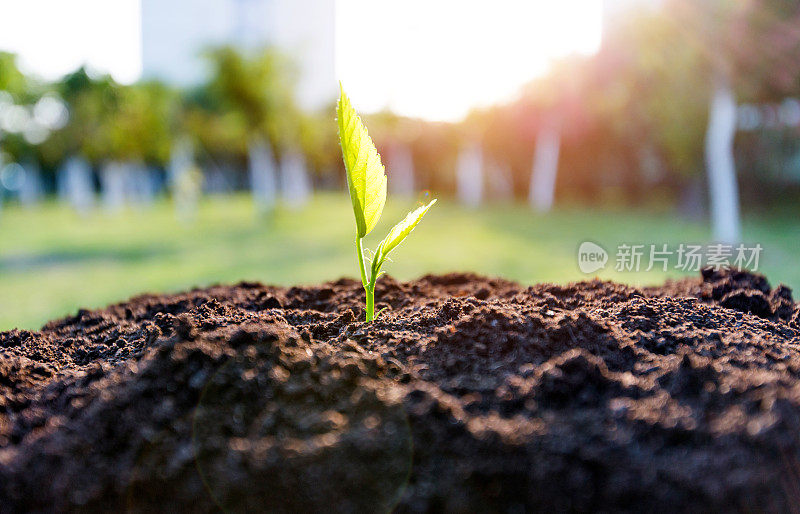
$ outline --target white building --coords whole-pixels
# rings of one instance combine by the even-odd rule
[[[229,43],[246,49],[269,44],[280,48],[294,59],[299,69],[297,100],[304,109],[319,108],[334,100],[338,92],[335,70],[335,0],[141,0],[142,60],[142,78],[156,78],[181,86],[191,85],[202,81],[208,72],[202,57],[204,49]]]

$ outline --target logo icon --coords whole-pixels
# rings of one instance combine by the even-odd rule
[[[590,241],[583,241],[578,248],[578,266],[581,272],[586,274],[593,273],[604,268],[608,260],[608,254],[604,248]]]

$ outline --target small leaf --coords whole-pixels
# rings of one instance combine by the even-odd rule
[[[366,236],[378,222],[385,204],[387,188],[387,180],[384,167],[374,144],[360,118],[353,108],[347,95],[342,90],[337,107],[337,115],[340,143],[347,176],[347,182],[355,216],[359,238]]]
[[[413,230],[430,208],[437,202],[434,198],[429,204],[422,206],[407,214],[405,218],[399,223],[394,226],[380,244],[377,251],[377,260],[382,263],[389,253],[401,243]]]

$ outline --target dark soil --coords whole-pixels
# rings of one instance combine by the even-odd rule
[[[405,284],[383,277],[377,286],[378,308],[388,307],[374,324],[363,324],[363,291],[359,282],[344,280],[313,287],[287,289],[247,283],[168,296],[141,296],[129,302],[50,323],[39,332],[0,332],[0,512],[44,511],[325,511],[329,512],[424,511],[709,511],[783,512],[800,510],[800,310],[787,287],[772,289],[763,277],[747,273],[705,271],[703,277],[641,290],[601,281],[532,287],[466,274],[428,276]]]

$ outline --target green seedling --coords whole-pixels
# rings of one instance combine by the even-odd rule
[[[373,255],[371,262],[366,257],[362,239],[373,230],[379,219],[385,204],[387,189],[387,179],[384,166],[374,144],[360,118],[353,108],[348,98],[342,89],[337,106],[337,115],[339,139],[346,171],[347,182],[356,222],[357,231],[355,241],[356,250],[362,283],[366,293],[366,321],[370,323],[375,317],[374,294],[377,279],[383,273],[381,269],[390,252],[396,248],[412,231],[437,199],[408,213],[402,221],[394,226],[380,243]]]

